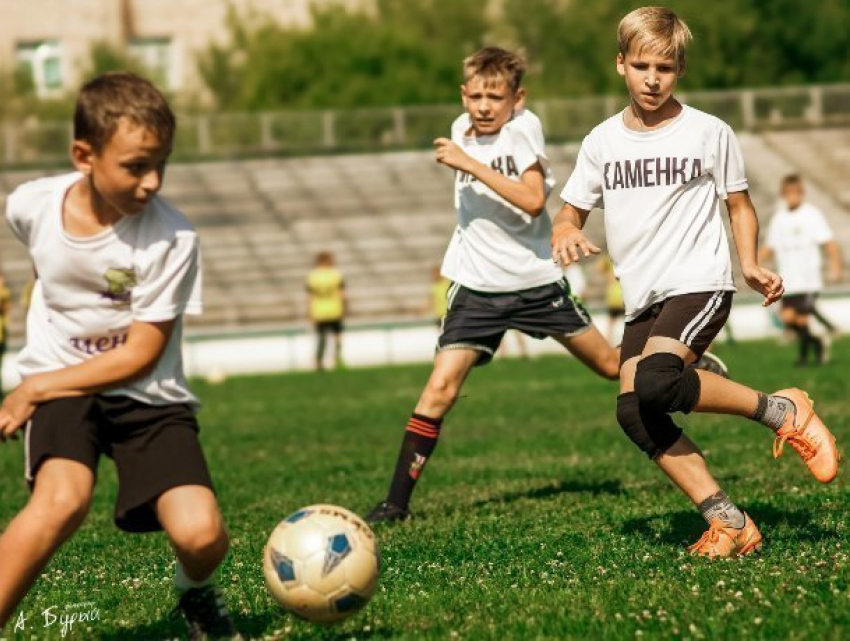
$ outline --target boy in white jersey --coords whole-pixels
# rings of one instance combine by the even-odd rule
[[[562,270],[552,262],[549,249],[551,223],[544,206],[554,184],[539,119],[524,107],[525,94],[521,82],[525,67],[519,55],[490,46],[465,59],[462,98],[467,111],[452,125],[451,140],[442,137],[435,141],[437,161],[455,170],[455,204],[459,221],[442,264],[442,274],[453,282],[448,292],[448,305],[432,374],[408,423],[387,498],[366,517],[371,522],[400,520],[409,517],[408,506],[414,486],[436,445],[444,416],[450,411],[471,368],[490,362],[507,330],[516,329],[537,338],[553,337],[599,375],[616,380],[619,365],[617,352],[604,339],[580,304],[573,298]]]
[[[107,73],[84,85],[76,101],[72,156],[77,172],[23,184],[8,197],[6,217],[15,235],[28,246],[38,277],[27,322],[27,343],[18,360],[23,382],[6,398],[0,410],[0,438],[5,441],[25,425],[26,473],[33,494],[0,537],[0,627],[4,625],[58,548],[80,527],[90,507],[100,453],[115,459],[120,486],[114,515],[117,526],[128,532],[166,531],[178,559],[175,584],[180,593],[179,607],[188,622],[190,638],[234,637],[234,626],[211,579],[228,550],[228,539],[198,438],[197,399],[188,388],[183,373],[180,347],[183,313],[201,313],[201,271],[197,233],[183,215],[157,196],[173,141],[175,118],[165,99],[149,81],[129,73]]]
[[[785,294],[782,300],[781,318],[784,325],[798,336],[799,344],[798,365],[807,365],[809,351],[814,350],[815,362],[820,364],[828,358],[827,343],[810,331],[809,322],[810,315],[821,318],[830,334],[837,330],[827,319],[820,316],[816,308],[817,298],[823,288],[822,262],[821,251],[825,250],[829,260],[828,277],[831,282],[839,282],[841,274],[841,258],[839,248],[832,231],[821,211],[813,205],[804,201],[804,190],[801,178],[795,174],[784,177],[781,183],[782,206],[776,211],[769,225],[766,241],[760,252],[760,260],[767,260],[775,255],[778,265],[778,271],[785,283]]]
[[[756,263],[758,223],[748,192],[742,156],[733,131],[717,118],[680,104],[671,94],[685,69],[685,46],[691,35],[686,25],[671,10],[649,6],[629,13],[619,24],[617,68],[629,91],[630,106],[598,126],[584,140],[575,169],[561,194],[565,204],[554,222],[552,258],[565,265],[601,251],[580,231],[591,209],[603,205],[608,248],[622,286],[627,322],[623,340],[617,418],[624,431],[700,509],[710,528],[689,551],[711,557],[742,555],[761,549],[761,536],[751,519],[732,503],[711,476],[700,451],[673,422],[669,413],[694,411],[739,415],[761,422],[776,432],[774,452],[777,457],[786,442],[802,456],[812,473],[822,482],[829,482],[837,475],[838,457],[834,439],[814,412],[806,393],[792,388],[768,396],[710,372],[688,368],[704,351],[727,319],[734,289],[728,245],[720,213],[721,200],[726,203],[744,277],[748,285],[765,296],[765,306],[781,298],[782,279]]]

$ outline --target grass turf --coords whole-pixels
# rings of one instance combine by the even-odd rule
[[[234,378],[220,385],[195,384],[203,400],[202,437],[232,537],[232,548],[219,578],[241,631],[252,638],[635,638],[845,638],[850,632],[850,576],[846,469],[830,487],[816,484],[790,447],[778,462],[771,458],[771,436],[765,428],[739,418],[692,415],[684,421],[729,495],[750,513],[766,537],[762,556],[716,563],[688,557],[683,549],[706,529],[698,513],[622,434],[614,419],[616,387],[593,376],[573,359],[547,357],[532,361],[502,360],[473,374],[446,425],[442,440],[414,499],[415,521],[377,530],[384,567],[379,591],[365,611],[335,627],[319,628],[284,615],[264,590],[260,555],[267,535],[279,519],[309,503],[333,502],[363,513],[384,495],[405,422],[430,368],[424,365],[315,374]],[[174,601],[171,585],[174,561],[163,535],[124,535],[110,523],[117,480],[110,461],[103,462],[92,512],[78,535],[63,547],[22,605],[27,637],[61,636],[60,621],[46,627],[44,614],[97,609],[97,620],[74,624],[70,632],[80,638],[129,639],[183,636],[181,623],[168,617]],[[794,385],[808,389],[842,446],[850,441],[847,411],[850,340],[835,345],[835,364],[821,368],[793,369],[793,349],[766,342],[719,348],[737,380],[768,390]],[[4,483],[0,522],[6,524],[28,497],[22,480],[22,449],[19,442],[0,447],[0,470]],[[18,614],[6,629],[6,637],[18,638],[12,631]]]

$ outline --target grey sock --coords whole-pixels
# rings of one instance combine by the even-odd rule
[[[721,490],[705,499],[698,506],[705,520],[710,524],[712,520],[718,518],[728,525],[737,529],[741,529],[744,527],[746,520],[744,513],[734,505],[725,493]]]
[[[759,393],[757,409],[753,415],[752,419],[763,424],[775,432],[784,424],[787,414],[795,410],[794,404],[789,400],[783,397]]]

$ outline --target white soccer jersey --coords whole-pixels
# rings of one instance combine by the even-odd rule
[[[474,177],[463,172],[455,172],[455,204],[458,223],[443,260],[442,273],[449,279],[473,290],[488,292],[505,292],[522,290],[554,282],[562,278],[562,272],[551,261],[551,222],[546,210],[534,218],[508,202]],[[536,163],[540,163],[544,170],[547,197],[554,186],[554,180],[545,150],[541,122],[532,112],[523,109],[496,134],[485,137],[470,135],[472,124],[469,114],[463,114],[454,122],[451,132],[452,140],[474,159],[493,168],[513,180],[519,181],[522,174]]]
[[[684,105],[683,111],[675,120],[661,129],[644,132],[632,131],[625,126],[622,112],[601,123],[584,139],[575,169],[560,195],[564,201],[585,210],[603,206],[608,248],[622,286],[627,320],[632,320],[651,305],[676,295],[713,291],[734,291],[728,242],[721,216],[721,204],[729,193],[743,191],[748,188],[741,150],[732,129],[718,118]]]
[[[823,287],[821,245],[833,240],[833,234],[821,211],[810,203],[803,203],[795,210],[790,210],[784,205],[777,210],[772,219],[768,228],[766,244],[774,250],[778,265],[778,271],[783,280],[787,294],[804,294],[820,292]]]
[[[63,203],[69,188],[83,176],[75,173],[28,182],[12,192],[7,201],[7,219],[15,235],[28,246],[38,277],[27,319],[27,342],[17,361],[22,378],[76,364],[124,344],[133,321],[158,322],[177,319],[171,338],[150,375],[104,393],[127,396],[152,405],[187,403],[197,408],[198,401],[188,388],[182,369],[181,344],[181,315],[201,313],[201,269],[197,234],[188,219],[157,196],[140,215],[123,217],[111,228],[95,236],[79,238],[68,235],[63,226]]]

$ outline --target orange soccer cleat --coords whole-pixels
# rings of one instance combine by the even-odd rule
[[[793,388],[775,392],[774,395],[788,399],[793,403],[796,409],[794,416],[787,416],[785,423],[778,431],[773,449],[774,457],[779,457],[786,442],[799,454],[817,480],[823,483],[828,483],[834,479],[838,471],[839,455],[834,437],[813,410],[813,403],[804,391]]]
[[[688,551],[693,555],[704,556],[710,558],[725,558],[742,556],[761,551],[762,543],[762,537],[759,531],[749,516],[745,514],[745,526],[741,529],[737,529],[716,518],[712,520],[709,528],[696,543],[688,547]]]

